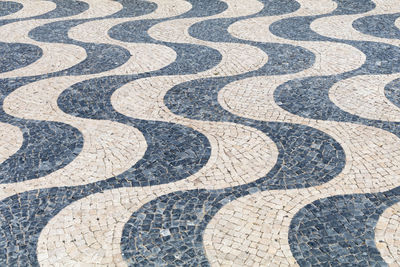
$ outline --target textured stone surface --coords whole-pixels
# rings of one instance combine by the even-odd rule
[[[396,0],[35,0],[0,0],[0,266],[361,266],[399,266],[400,131],[400,5]]]

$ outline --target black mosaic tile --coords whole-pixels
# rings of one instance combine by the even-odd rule
[[[0,73],[11,71],[15,69],[21,68],[31,64],[40,58],[43,54],[42,49],[36,46],[28,44],[16,43],[0,43],[0,53],[2,56],[0,63]]]
[[[202,244],[202,234],[207,223],[218,210],[218,208],[229,202],[229,195],[223,191],[192,190],[194,191],[176,192],[163,196],[144,205],[141,209],[134,213],[124,228],[121,244],[122,253],[127,262],[131,266],[165,266],[169,265],[180,266],[209,266]]]
[[[20,3],[9,1],[2,1],[4,2],[0,2],[0,17],[2,16],[6,16],[10,14],[16,13],[17,12],[23,8],[23,5]]]
[[[369,16],[363,17],[354,21],[352,25],[354,28],[363,33],[378,37],[392,39],[400,39],[400,29],[394,25],[396,18],[400,17],[400,13],[395,14],[389,14]]]
[[[55,122],[37,122],[31,121],[29,122],[20,124],[20,128],[23,134],[24,140],[22,145],[17,152],[0,164],[0,183],[12,183],[19,182],[40,177],[48,174],[67,165],[78,155],[82,148],[83,144],[83,138],[81,133],[76,129],[66,124]]]
[[[293,254],[301,265],[313,262],[313,266],[327,265],[332,266],[387,266],[376,247],[374,239],[375,235],[374,229],[379,217],[387,207],[391,206],[399,201],[399,187],[390,191],[374,194],[365,194],[343,195],[326,198],[317,200],[301,209],[292,220],[289,233],[289,242]]]
[[[394,80],[385,86],[384,90],[386,98],[389,100],[394,104],[399,107],[400,107],[400,81],[399,79],[395,79],[397,80]]]

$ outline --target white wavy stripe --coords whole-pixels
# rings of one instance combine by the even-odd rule
[[[356,115],[373,120],[394,121],[400,121],[400,108],[390,102],[385,96],[384,87],[390,82],[400,77],[399,73],[391,75],[368,75],[358,76],[343,80],[340,81],[330,88],[329,93],[329,97],[333,103],[343,110]]]
[[[367,187],[371,185],[379,188],[379,180],[367,174],[365,168],[356,173],[357,167],[367,161],[355,161],[361,156],[368,157],[372,155],[361,155],[349,159],[344,171],[330,182],[321,186],[303,189],[268,191],[254,194],[234,201],[225,206],[216,214],[208,225],[203,238],[207,256],[213,266],[239,264],[253,267],[255,262],[270,262],[276,265],[295,265],[295,260],[291,254],[288,239],[288,233],[290,222],[295,214],[306,205],[318,199],[336,195],[358,193],[369,191]],[[378,168],[378,172],[385,172],[384,168]],[[362,149],[365,144],[361,143],[358,149]],[[382,183],[382,192],[386,187]],[[348,148],[345,155],[348,156]],[[360,131],[365,129],[354,129]],[[343,131],[348,130],[344,127]],[[391,179],[390,175],[387,180]]]
[[[212,168],[213,176],[208,179],[209,174],[203,175],[204,172],[209,172],[211,164],[207,164],[204,168],[197,173],[193,175],[198,183],[202,183],[204,188],[222,188],[247,183],[265,175],[273,166],[276,160],[277,155],[277,151],[274,143],[260,131],[249,127],[225,122],[213,122],[192,120],[175,115],[164,105],[163,98],[166,92],[175,85],[182,83],[189,77],[173,76],[169,77],[160,77],[137,80],[120,88],[112,95],[111,100],[114,108],[118,111],[128,116],[143,119],[172,122],[190,127],[204,134],[210,141],[212,148],[212,159],[215,152],[220,155],[218,161],[222,162],[224,161],[231,162],[226,166],[220,162]],[[225,183],[220,184],[223,179],[228,179]],[[262,151],[270,151],[266,154]],[[234,164],[235,161],[241,164]],[[213,161],[210,158],[209,163]]]
[[[111,18],[106,20],[98,21],[89,21],[81,24],[72,28],[68,33],[69,37],[79,41],[86,42],[91,42],[100,40],[106,43],[128,45],[131,43],[124,42],[111,38],[108,34],[109,29],[116,25],[121,24],[125,22],[142,20],[149,19],[158,19],[176,16],[184,13],[191,9],[191,4],[183,0],[174,1],[170,0],[153,0],[152,2],[157,3],[157,8],[154,12],[147,14],[135,17],[121,18]],[[84,34],[80,32],[82,30]]]
[[[40,178],[19,183],[5,185],[0,192],[0,199],[16,193],[39,188],[56,186],[85,184],[101,179],[105,179],[120,173],[131,167],[143,154],[146,148],[146,144],[141,133],[134,128],[105,121],[87,120],[79,119],[62,113],[58,108],[56,102],[60,93],[74,83],[104,75],[127,73],[132,73],[132,66],[127,63],[117,68],[97,75],[84,75],[79,78],[73,77],[63,77],[43,80],[20,88],[6,98],[4,107],[9,113],[22,118],[47,120],[64,122],[76,127],[83,133],[85,141],[83,150],[75,160],[67,166],[49,175]],[[151,50],[151,57],[167,58],[167,62],[152,62],[152,68],[160,68],[174,61],[175,53],[163,54],[170,51],[161,46],[149,45],[139,44],[138,48],[143,48],[141,52],[137,49],[135,53],[141,55],[135,59],[139,66],[140,60],[149,59],[149,53],[143,52]],[[108,148],[101,147],[104,145],[114,147],[113,143],[128,147],[118,147],[112,151]],[[73,172],[75,168],[86,170],[78,173]],[[60,177],[55,180],[53,176]],[[117,141],[122,138],[127,140]],[[163,15],[166,12],[158,12]],[[141,72],[140,68],[135,71]],[[99,149],[92,148],[97,146]]]
[[[313,120],[294,115],[282,109],[275,103],[273,93],[278,86],[290,80],[301,77],[310,76],[314,73],[319,72],[321,76],[327,74],[323,69],[327,66],[337,71],[330,74],[335,74],[343,72],[346,64],[352,69],[359,67],[361,63],[365,61],[365,54],[362,60],[357,60],[361,54],[349,60],[351,53],[347,55],[343,54],[344,60],[337,60],[333,57],[322,56],[325,61],[318,61],[310,68],[297,74],[278,76],[250,78],[230,84],[221,90],[219,96],[218,100],[223,107],[237,115],[260,120],[277,121],[281,121],[305,124],[321,130],[333,136],[333,131],[334,127],[340,129],[344,125],[349,125],[341,122],[329,122]],[[397,141],[394,135],[384,131],[370,127],[356,125],[351,127],[357,127],[366,128],[362,132],[353,134],[364,136],[366,143],[371,142],[373,138],[376,143],[390,144],[392,140]],[[374,150],[372,158],[381,159],[388,164],[390,175],[396,176],[398,171],[397,166],[392,166],[389,159],[397,156],[397,151],[386,151],[390,154],[393,153],[390,158],[386,158],[384,150],[371,144]],[[383,190],[379,185],[384,184],[384,191],[391,188],[397,183],[390,183],[385,186],[385,177],[379,174],[378,184],[371,188],[367,186],[362,189],[364,193],[370,190],[377,192]],[[233,34],[239,34],[243,35],[249,27],[261,28],[255,26],[253,22],[249,21],[246,27],[246,21],[236,23],[236,28],[232,26],[230,29]],[[268,35],[270,23],[264,24],[265,31],[261,34],[257,32],[253,35],[247,34],[247,38],[253,40],[256,38],[260,42],[260,38],[267,39],[274,35]],[[381,169],[382,166],[375,166],[372,162],[366,163],[369,174],[375,174],[376,169]],[[347,139],[338,135],[336,139],[343,145]],[[353,153],[346,151],[347,160],[349,164],[349,156],[355,154],[358,149],[353,149]],[[310,44],[319,44],[322,42],[302,42],[302,46],[306,47]],[[363,140],[352,135],[352,140],[359,140],[362,144]],[[373,133],[374,131],[383,132],[377,137]],[[327,123],[332,126],[320,128]],[[307,9],[304,1],[301,8]],[[331,51],[338,54],[336,49],[328,49]],[[384,3],[381,2],[381,7],[377,9],[383,9]],[[370,151],[364,149],[364,153],[370,153]],[[354,103],[356,107],[363,105]],[[358,159],[363,161],[363,155]],[[351,47],[344,47],[344,51]],[[391,105],[392,113],[394,109],[393,105]],[[350,135],[350,131],[345,133]],[[389,77],[388,80],[395,77]],[[385,138],[380,141],[379,138]],[[361,102],[364,100],[356,100]],[[382,99],[379,103],[383,103]],[[383,174],[387,174],[384,170]]]
[[[156,1],[157,8],[154,12],[145,15],[132,18],[111,19],[91,21],[84,23],[72,28],[69,33],[69,37],[81,41],[86,42],[107,43],[120,46],[128,49],[132,56],[122,67],[126,72],[119,72],[121,68],[108,72],[108,75],[127,74],[143,72],[155,70],[171,63],[175,60],[175,52],[170,48],[153,44],[131,44],[118,41],[108,37],[107,32],[108,29],[120,23],[128,21],[155,18],[161,18],[178,15],[185,12],[190,9],[191,5],[183,0],[176,8],[177,2],[169,1]],[[37,75],[66,69],[82,61],[86,58],[86,53],[84,49],[78,46],[66,44],[61,44],[37,42],[28,37],[28,32],[34,28],[49,23],[49,20],[41,20],[32,25],[31,21],[25,22],[25,26],[18,23],[12,24],[6,28],[0,28],[5,34],[11,38],[10,42],[18,42],[34,44],[38,46],[43,50],[44,54],[39,60],[32,64],[23,68],[1,74],[0,78],[31,75]],[[89,10],[77,16],[80,18],[93,18],[102,15],[109,15],[116,12],[122,7],[119,3],[112,1],[114,8],[109,8],[108,2],[111,0],[103,0],[103,3],[94,2]],[[51,22],[61,20],[61,18],[51,20]],[[75,15],[67,18],[77,18]]]
[[[108,0],[79,0],[89,5],[88,9],[78,14],[71,16],[49,19],[40,19],[47,23],[52,21],[56,21],[70,19],[83,19],[97,17],[101,17],[113,14],[122,9],[122,5],[116,1]],[[2,19],[14,19],[27,18],[42,15],[56,9],[56,4],[50,1],[32,0],[12,0],[15,2],[21,3],[24,7],[19,11],[10,15],[2,17]]]
[[[282,109],[275,103],[273,95],[274,90],[280,85],[290,80],[301,77],[310,76],[314,73],[320,73],[317,75],[324,75],[329,74],[322,70],[327,66],[337,71],[330,74],[335,74],[343,72],[346,64],[351,68],[347,70],[358,68],[365,59],[365,54],[362,60],[357,61],[359,55],[349,60],[350,52],[347,56],[343,54],[344,59],[338,61],[333,57],[322,56],[325,61],[318,61],[310,68],[296,74],[273,77],[260,77],[247,79],[230,84],[220,91],[218,100],[223,107],[237,115],[260,120],[276,121],[281,121],[305,124],[322,130],[327,133],[333,135],[332,130],[334,126],[338,128],[346,124],[338,122],[325,122],[313,120],[294,115]],[[365,139],[372,138],[376,141],[380,138],[385,138],[383,144],[390,144],[392,139],[396,140],[394,135],[378,129],[373,130],[369,127],[356,125],[351,127],[363,127],[367,129],[359,133],[359,135],[366,135]],[[398,171],[396,166],[391,166],[390,158],[384,159],[386,152],[376,146],[376,150],[371,158],[380,158],[388,164],[391,175],[396,176]],[[237,23],[235,27],[230,28],[232,34],[239,34],[243,35],[249,27],[261,28],[255,26],[253,22],[250,21],[246,27],[246,22]],[[367,186],[362,189],[366,192],[370,190],[375,191],[382,191],[380,184],[384,185],[385,190],[392,188],[396,183],[390,183],[386,186],[384,177],[381,174],[377,184],[372,189]],[[266,30],[262,34],[257,33],[245,36],[249,39],[253,40],[256,38],[269,38],[273,35],[268,35],[268,27],[271,22],[264,25]],[[354,103],[353,108],[358,108],[358,112],[368,99],[355,98],[347,98],[347,101],[361,102],[360,104]],[[375,166],[369,162],[366,166],[370,174],[374,174],[376,169],[382,169],[382,166]],[[398,112],[390,103],[381,108],[388,108],[393,113]],[[302,42],[302,46],[307,47],[309,43],[319,44],[322,42]],[[342,144],[347,140],[340,136],[337,140]],[[397,151],[388,151],[388,154],[394,153],[391,158],[396,158]],[[375,137],[374,131],[382,132],[379,137]],[[327,123],[333,127],[321,127],[319,126]],[[387,103],[380,97],[379,104]],[[330,49],[331,52],[337,53],[337,49]],[[390,80],[395,77],[386,77],[386,81]],[[383,112],[375,116],[385,116]],[[346,156],[352,155],[347,150]],[[365,92],[358,89],[359,94]],[[357,140],[355,135],[351,140]],[[340,89],[342,93],[347,90]],[[306,8],[303,2],[302,8]],[[363,90],[365,86],[360,84]],[[336,88],[341,87],[339,83]],[[364,149],[365,154],[369,152]],[[368,81],[368,77],[363,78]],[[353,156],[356,151],[354,148]],[[356,86],[358,81],[356,77]],[[360,139],[360,143],[364,139]],[[359,160],[363,160],[362,156]],[[386,174],[384,170],[382,174]]]
[[[22,9],[15,13],[10,14],[6,16],[1,17],[1,20],[8,19],[18,19],[32,17],[44,14],[53,10],[56,8],[56,4],[54,2],[46,1],[42,1],[38,0],[34,1],[30,0],[13,0],[13,2],[15,2],[19,3],[23,5]]]
[[[192,8],[192,6],[189,2],[182,0],[173,1],[171,0],[151,0],[152,3],[156,3],[157,5],[157,9],[151,13],[136,17],[132,18],[131,19],[131,20],[152,19],[157,19],[171,17],[179,15],[184,13],[188,11]]]
[[[112,102],[114,107],[121,112],[130,116],[142,118],[151,116],[155,119],[160,120],[168,117],[172,115],[165,115],[162,113],[170,113],[163,103],[163,97],[170,87],[176,84],[183,82],[181,77],[166,77],[167,80],[163,80],[159,78],[155,79],[149,79],[147,86],[139,85],[141,84],[135,85],[135,83],[143,83],[142,79],[119,89],[112,97]],[[161,24],[152,28],[150,34],[155,38],[161,39],[165,41],[169,41],[173,39],[176,41],[192,43],[191,42],[193,38],[188,37],[180,38],[182,32],[187,32],[187,28],[195,22],[190,21],[185,25],[185,20],[180,21],[180,23],[173,23],[168,25],[168,30],[163,29],[161,32]],[[354,60],[357,67],[363,64],[361,63],[359,57]],[[177,117],[178,122],[181,124],[185,124],[184,119]],[[206,44],[210,46],[209,42],[196,41],[197,44]],[[177,81],[173,81],[172,84],[168,84],[168,79],[180,79]],[[154,32],[157,26],[159,26],[160,30],[156,31],[158,35],[155,36]],[[190,80],[198,77],[186,77],[186,80]],[[164,88],[164,89],[157,91],[157,87]],[[344,64],[348,69],[348,61]],[[186,125],[190,125],[190,121],[188,121]],[[164,110],[160,111],[160,106]],[[192,127],[195,125],[192,121]],[[135,89],[133,88],[139,88],[142,90]],[[178,29],[183,27],[183,30]],[[342,51],[347,51],[347,48]],[[316,70],[319,70],[318,65]],[[254,177],[261,177],[252,175]],[[321,57],[322,60],[325,57]],[[236,164],[237,167],[240,164]]]
[[[400,144],[400,140],[395,135],[383,130],[373,127],[355,124],[340,122],[315,120],[301,117],[290,113],[280,107],[275,103],[273,93],[275,89],[275,85],[282,82],[276,80],[281,77],[257,77],[242,80],[228,85],[221,90],[218,99],[219,103],[227,110],[239,116],[266,121],[277,121],[288,122],[307,125],[320,130],[328,134],[341,144],[345,151],[347,167],[352,167],[351,171],[346,168],[339,176],[331,181],[339,179],[343,175],[348,176],[340,187],[350,189],[357,185],[358,188],[353,188],[357,192],[365,193],[372,192],[379,192],[391,189],[400,183],[399,176],[400,151],[397,150],[395,144]]]
[[[262,133],[252,128],[227,123],[217,122],[205,122],[183,118],[172,113],[164,104],[164,94],[174,86],[187,81],[199,78],[220,75],[215,73],[215,67],[213,70],[205,71],[201,73],[189,75],[151,77],[134,81],[123,86],[113,93],[111,100],[114,108],[121,113],[134,118],[172,122],[191,127],[204,134],[210,140],[213,152],[218,152],[217,147],[223,145],[225,151],[230,151],[231,156],[243,154],[247,156],[244,157],[251,160],[242,165],[251,166],[251,171],[247,174],[239,169],[233,171],[234,165],[223,168],[227,170],[217,172],[212,179],[202,179],[197,183],[203,183],[205,188],[221,188],[246,183],[264,175],[274,164],[277,154],[274,152],[272,157],[264,157],[260,154],[249,150],[249,147],[244,147],[243,151],[237,152],[233,151],[231,145],[236,142],[243,143],[240,139],[246,140],[251,136],[261,149],[276,151],[276,146],[270,147],[273,142]],[[179,23],[173,23],[177,30],[172,32],[170,31],[171,27],[164,31],[172,39],[180,41],[179,37],[182,32],[195,22],[193,19],[172,20]],[[242,13],[236,8],[241,7],[237,1],[228,1],[228,8],[225,13],[220,13],[221,17],[225,14],[234,14],[243,15],[249,13]],[[251,62],[247,68],[252,71],[254,64],[266,58],[264,54],[257,58],[257,54],[253,54],[253,59],[256,62]],[[207,165],[192,177],[203,176],[203,172],[209,171],[210,164]],[[150,29],[154,29],[161,25],[172,25],[168,22],[163,22]],[[188,43],[197,43],[196,39],[190,37]],[[228,129],[231,134],[226,134],[221,129]],[[238,134],[238,129],[245,132],[247,134]],[[222,69],[226,67],[220,63],[219,68]],[[262,137],[261,141],[257,141],[258,137]],[[224,177],[230,182],[223,181]],[[220,16],[216,15],[210,17],[214,18]],[[255,160],[254,156],[258,158],[262,160]],[[211,18],[209,17],[200,19],[203,20]],[[217,43],[216,46],[225,44]],[[250,147],[252,151],[256,148]],[[253,13],[258,10],[252,10]],[[196,18],[195,21],[201,21]],[[228,157],[224,156],[228,161]],[[264,143],[269,145],[262,145]],[[233,140],[228,142],[229,139]]]
[[[38,249],[38,259],[42,266],[47,266],[56,262],[64,264],[97,264],[104,265],[109,264],[124,265],[120,249],[120,242],[123,228],[133,212],[152,199],[171,192],[199,188],[222,188],[248,182],[242,180],[249,180],[266,174],[274,165],[278,152],[275,144],[264,135],[252,129],[227,123],[197,123],[203,131],[209,125],[207,137],[211,143],[212,154],[205,167],[195,174],[183,180],[168,184],[148,187],[107,190],[103,193],[93,195],[73,203],[63,210],[47,224],[40,237]],[[74,218],[69,220],[65,223],[65,218]],[[54,252],[53,248],[57,248]]]
[[[376,246],[385,262],[391,267],[400,266],[400,216],[399,218],[400,210],[400,203],[397,203],[392,206],[386,209],[379,219],[375,228],[375,242]]]
[[[362,33],[353,28],[352,23],[357,19],[368,16],[374,15],[387,14],[391,14],[395,13],[400,12],[400,6],[398,0],[375,0],[376,8],[368,12],[359,14],[349,15],[331,16],[317,19],[311,23],[310,28],[321,35],[333,38],[343,39],[347,40],[368,41],[372,41],[390,44],[392,45],[399,46],[400,44],[400,40],[394,39],[376,37],[374,36]]]
[[[400,18],[399,18],[395,20],[395,26],[400,29]]]
[[[0,164],[16,152],[17,152],[22,145],[23,141],[23,134],[21,130],[17,127],[12,125],[0,122]]]
[[[89,9],[88,9],[81,13],[76,15],[62,18],[60,18],[61,20],[66,19],[80,19],[101,18],[110,15],[111,15],[119,11],[123,8],[122,4],[118,3],[117,1],[109,0],[79,0],[85,2],[89,5]]]
[[[116,21],[97,21],[85,23],[71,29],[69,33],[70,37],[76,40],[82,41],[89,40],[90,37],[91,42],[112,44],[113,45],[117,45],[126,49],[130,52],[131,56],[128,61],[124,63],[121,67],[111,70],[106,73],[109,75],[118,75],[140,73],[157,70],[174,62],[176,58],[176,54],[174,50],[168,47],[156,44],[138,43],[128,43],[114,40],[110,38],[106,37],[106,32],[105,33],[101,31],[103,27],[107,27],[106,30],[116,25],[120,23],[120,19]],[[124,72],[120,72],[123,68]]]

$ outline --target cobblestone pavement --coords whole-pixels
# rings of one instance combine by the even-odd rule
[[[400,266],[400,0],[52,0],[0,0],[0,266],[341,266]]]

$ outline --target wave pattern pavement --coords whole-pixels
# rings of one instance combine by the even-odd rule
[[[397,0],[36,0],[0,0],[0,266],[366,266],[400,266],[400,261],[400,66],[400,6]]]

